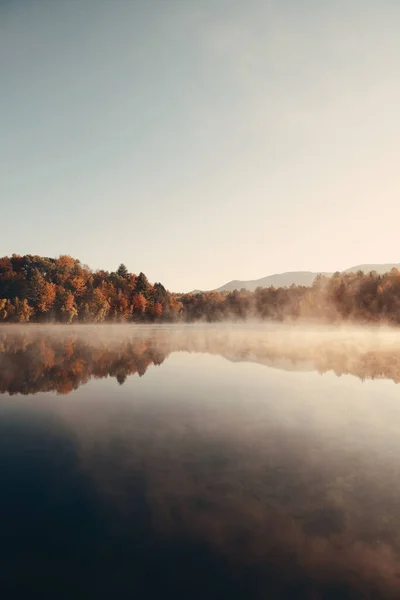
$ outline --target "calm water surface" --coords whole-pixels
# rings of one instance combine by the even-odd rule
[[[309,599],[400,599],[400,386],[400,333],[255,327],[55,327],[0,328],[0,589],[2,598],[100,599],[104,598]]]

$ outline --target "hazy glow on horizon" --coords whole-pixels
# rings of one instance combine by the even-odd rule
[[[255,279],[272,273],[296,270],[333,271],[361,263],[400,262],[398,223],[400,216],[400,180],[398,173],[400,142],[400,35],[400,3],[395,0],[339,0],[334,3],[254,0],[247,3],[236,0],[167,1],[87,0],[68,2],[0,0],[0,121],[1,125],[0,172],[1,223],[0,254],[29,253],[50,256],[68,252],[94,268],[116,269],[121,261],[133,272],[144,271],[151,281],[162,281],[170,290],[212,289],[232,279]]]

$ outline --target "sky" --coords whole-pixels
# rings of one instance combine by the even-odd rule
[[[400,2],[396,0],[301,0],[73,0],[65,3],[51,0],[0,0],[0,254],[72,255],[94,269],[115,270],[122,261],[134,274],[143,271],[152,282],[160,281],[173,292],[216,288],[233,279],[255,279],[289,270],[338,271],[362,263],[400,262]]]

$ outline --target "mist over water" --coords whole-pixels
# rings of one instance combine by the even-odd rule
[[[153,326],[96,325],[60,326],[40,325],[3,327],[0,331],[0,391],[11,393],[33,393],[43,391],[54,391],[68,393],[93,378],[115,377],[121,385],[128,376],[137,373],[142,376],[150,365],[159,365],[175,352],[204,353],[221,356],[231,361],[247,361],[292,371],[314,370],[323,373],[332,371],[338,375],[349,374],[362,379],[390,379],[396,382],[400,381],[400,336],[397,329],[381,327],[370,328],[327,326],[320,327],[312,326],[264,324],[255,322],[251,325],[169,325]]]
[[[33,589],[42,597],[70,597],[101,598],[130,596],[188,598],[392,599],[400,597],[400,390],[400,337],[395,329],[322,328],[248,324],[244,326],[146,326],[4,327],[0,329],[0,457],[2,538],[0,583],[10,597],[27,597]]]

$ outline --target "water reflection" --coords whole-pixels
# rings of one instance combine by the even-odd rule
[[[390,379],[397,383],[400,381],[400,339],[395,332],[373,332],[332,330],[294,329],[282,327],[275,329],[260,328],[166,327],[82,327],[40,327],[22,328],[3,327],[0,331],[0,392],[12,394],[30,394],[45,391],[55,391],[60,394],[67,394],[93,378],[115,377],[122,386],[128,376],[136,374],[143,376],[150,365],[160,365],[174,352],[195,352],[221,355],[230,361],[248,361],[291,371],[315,370],[321,373],[332,371],[337,375],[350,374],[362,379]]]
[[[384,381],[366,383],[333,376],[319,377],[312,370],[350,373],[360,378],[396,378],[400,357],[396,335],[383,337],[374,333],[320,332],[287,330],[166,328],[61,328],[58,332],[35,327],[1,332],[0,377],[2,389],[13,394],[38,393],[34,398],[0,397],[0,509],[3,545],[0,549],[1,577],[7,599],[17,587],[21,597],[98,598],[112,597],[310,600],[393,600],[400,597],[400,406],[397,387]],[[39,391],[67,392],[78,390],[64,399]],[[129,377],[162,363],[162,369],[150,369],[147,377]],[[118,379],[122,387],[103,380],[108,376]],[[85,387],[79,386],[92,378],[98,380]]]

